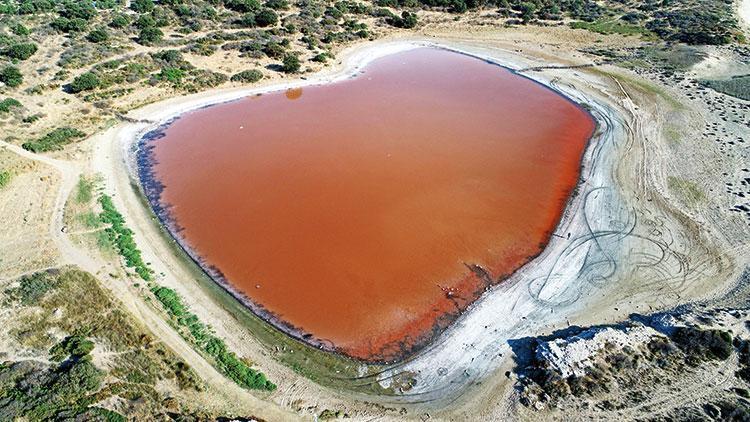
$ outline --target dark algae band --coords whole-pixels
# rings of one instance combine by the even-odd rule
[[[402,360],[431,342],[490,287],[502,281],[542,251],[555,228],[578,181],[582,156],[596,123],[581,107],[554,91],[506,69],[463,54],[435,48],[420,48],[379,58],[367,65],[357,77],[334,83],[254,96],[189,112],[142,137],[137,158],[142,188],[157,216],[184,250],[215,280],[258,315],[287,334],[314,346],[373,363]]]

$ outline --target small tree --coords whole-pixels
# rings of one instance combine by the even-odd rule
[[[75,93],[92,90],[96,88],[100,85],[100,80],[93,72],[87,72],[77,77],[76,77],[70,85],[70,91]]]
[[[519,8],[521,12],[521,18],[524,23],[528,23],[529,21],[533,19],[536,10],[536,6],[534,3],[526,2],[521,3]]]
[[[23,81],[23,77],[20,71],[14,66],[8,65],[0,70],[0,82],[1,82],[10,87],[16,87],[20,85]]]
[[[299,59],[296,54],[292,53],[288,53],[284,56],[283,61],[282,70],[286,73],[295,73],[299,71],[301,64]]]
[[[401,22],[402,22],[401,26],[404,28],[410,29],[416,27],[417,23],[417,14],[406,11],[403,11],[401,17]]]

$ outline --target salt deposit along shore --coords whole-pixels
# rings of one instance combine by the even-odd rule
[[[295,400],[302,399],[308,404],[328,408],[343,407],[358,415],[398,415],[385,409],[405,409],[413,416],[427,411],[433,415],[480,414],[487,416],[504,409],[483,401],[497,391],[512,395],[501,372],[513,364],[511,350],[514,339],[543,334],[568,325],[613,322],[632,312],[647,312],[716,293],[734,282],[745,257],[739,252],[737,238],[747,234],[747,227],[731,221],[715,221],[710,210],[691,216],[665,188],[666,176],[691,171],[669,152],[660,126],[669,118],[674,119],[674,104],[667,95],[644,88],[644,83],[614,67],[566,68],[583,63],[573,55],[528,46],[520,53],[516,44],[498,38],[447,36],[389,39],[355,47],[340,55],[340,64],[317,76],[266,87],[213,92],[171,99],[132,111],[126,121],[95,137],[92,170],[104,176],[104,187],[131,226],[145,259],[160,276],[159,282],[178,291],[196,314],[215,329],[233,351],[250,359],[280,386],[268,400],[287,410]],[[600,126],[586,153],[580,185],[551,241],[543,253],[503,283],[489,291],[429,347],[407,361],[351,382],[356,384],[377,382],[382,387],[394,387],[395,395],[379,396],[332,390],[308,380],[276,361],[225,307],[210,298],[184,259],[177,257],[134,185],[133,144],[142,134],[187,111],[257,93],[336,81],[350,76],[374,58],[422,45],[435,45],[470,54],[508,67],[559,91],[588,108]],[[212,388],[241,396],[255,397],[250,393],[220,382],[221,375],[204,366],[199,371],[203,378],[213,379]],[[700,164],[700,145],[687,145],[683,153]],[[134,291],[119,289],[118,294],[134,295],[127,300],[142,301]],[[721,199],[707,194],[709,204],[720,203]]]

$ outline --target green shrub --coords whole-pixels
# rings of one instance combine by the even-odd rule
[[[86,338],[76,335],[67,337],[52,347],[49,352],[53,361],[61,361],[65,359],[69,356],[76,358],[79,358],[88,355],[94,348],[94,343]]]
[[[10,87],[15,87],[20,86],[23,81],[23,77],[20,71],[15,66],[9,65],[0,70],[0,82],[1,82]]]
[[[76,77],[69,86],[70,92],[74,93],[78,93],[84,91],[89,91],[97,88],[101,83],[99,77],[95,74],[91,72],[87,72]]]
[[[22,107],[22,104],[18,101],[12,98],[7,98],[1,101],[0,102],[0,113],[6,113],[10,112],[12,108],[18,108]]]
[[[8,185],[10,182],[12,178],[12,173],[9,172],[11,171],[0,171],[0,189],[1,189]]]
[[[19,286],[7,289],[5,292],[11,299],[17,301],[26,306],[37,304],[46,293],[58,286],[58,280],[49,272],[40,272],[24,276],[19,280]]]
[[[85,133],[73,128],[67,127],[55,129],[39,139],[23,143],[22,146],[25,149],[36,153],[56,150],[60,150],[64,145],[68,144],[74,140],[85,137]]]
[[[182,69],[173,67],[169,67],[161,70],[158,76],[158,79],[169,82],[176,85],[180,83],[184,77],[185,73]]]
[[[295,73],[299,71],[301,66],[300,60],[296,54],[291,53],[287,53],[283,59],[282,66],[282,70],[286,73]]]
[[[64,17],[59,17],[51,22],[51,26],[55,29],[61,32],[68,33],[84,32],[88,26],[88,21],[84,19],[78,18],[69,19]]]
[[[401,28],[410,29],[416,27],[417,23],[417,18],[416,14],[407,11],[403,11],[400,17],[394,15],[388,18],[387,21],[390,25]]]
[[[36,44],[32,43],[18,43],[10,46],[4,53],[7,56],[13,59],[21,60],[25,60],[29,58],[34,54],[35,54],[38,48]]]
[[[245,13],[259,10],[262,6],[258,0],[224,0],[224,6],[228,9],[243,13]]]
[[[11,26],[11,32],[14,34],[18,36],[24,37],[29,35],[30,31],[27,27],[20,23]]]
[[[116,14],[112,19],[109,24],[110,27],[119,29],[127,27],[130,23],[130,22],[129,18],[125,15],[121,14]]]
[[[88,41],[95,43],[106,42],[109,38],[109,34],[105,28],[97,28],[90,32],[86,37]]]
[[[231,77],[231,81],[236,82],[251,83],[255,83],[263,78],[263,73],[255,68],[251,70],[247,70],[240,72],[236,74]]]
[[[161,41],[163,37],[163,32],[159,29],[155,27],[145,27],[139,32],[138,41],[140,44],[147,45],[151,45],[157,43]]]
[[[145,13],[153,11],[155,7],[153,0],[132,0],[130,5],[130,9],[138,13]]]
[[[90,202],[93,198],[93,191],[95,184],[93,180],[85,177],[81,176],[76,186],[76,190],[75,199],[77,203],[82,204]]]
[[[133,238],[133,232],[125,226],[124,218],[116,209],[112,200],[108,195],[103,194],[99,196],[99,202],[103,210],[100,215],[101,221],[110,226],[106,230],[112,242],[117,247],[118,251],[125,261],[126,266],[134,269],[137,274],[145,281],[149,281],[153,279],[152,271],[146,263],[142,260],[141,252],[138,248]]]
[[[278,21],[278,16],[274,10],[267,8],[265,8],[255,15],[255,22],[257,26],[264,27],[275,25]]]

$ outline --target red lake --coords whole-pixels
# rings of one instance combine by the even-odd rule
[[[431,341],[491,285],[500,282],[543,250],[577,182],[583,151],[596,126],[594,120],[579,106],[550,89],[499,66],[466,55],[434,48],[419,48],[375,59],[353,78],[334,83],[263,94],[186,113],[152,137],[144,139],[141,151],[141,175],[150,201],[174,235],[203,268],[266,320],[288,333],[311,344],[364,360],[387,361],[401,359]]]

